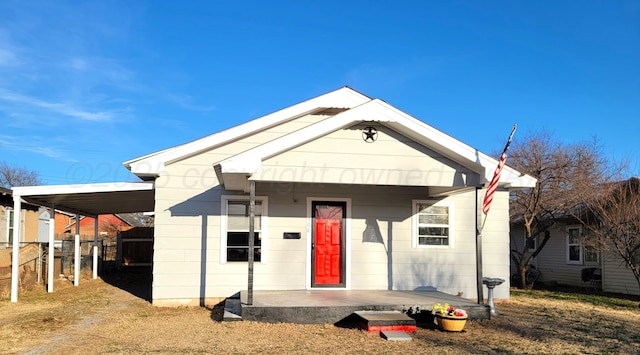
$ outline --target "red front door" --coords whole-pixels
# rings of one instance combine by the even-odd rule
[[[312,244],[313,248],[313,278],[312,282],[314,286],[339,286],[344,285],[344,230],[345,204],[341,202],[314,202],[312,206],[314,215],[314,240]]]

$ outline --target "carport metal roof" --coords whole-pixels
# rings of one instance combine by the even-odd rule
[[[42,206],[54,206],[56,209],[88,216],[94,216],[102,214],[149,212],[154,210],[154,203],[155,191],[153,182],[116,182],[110,183],[36,186],[16,187],[12,188],[14,196],[19,196],[26,202]]]

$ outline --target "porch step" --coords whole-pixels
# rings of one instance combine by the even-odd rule
[[[390,341],[412,341],[412,337],[404,331],[382,331],[380,334],[382,338],[383,338]]]
[[[356,311],[354,313],[357,318],[358,325],[369,332],[391,332],[395,331],[404,332],[414,332],[416,329],[416,320],[399,311]]]
[[[241,321],[242,319],[241,302],[239,297],[237,298],[227,298],[225,301],[224,313],[223,317],[223,321]]]

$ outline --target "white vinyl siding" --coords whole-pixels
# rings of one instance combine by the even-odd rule
[[[640,295],[640,288],[632,272],[621,257],[613,252],[609,252],[602,255],[603,271],[603,291],[607,292],[620,293],[634,295]]]
[[[381,125],[369,124],[356,125],[336,131],[326,136],[301,145],[283,153],[268,158],[263,161],[260,170],[253,175],[254,180],[293,182],[412,186],[438,186],[449,187],[465,183],[471,185],[480,180],[478,174],[438,153],[414,142],[394,131]],[[375,127],[378,132],[378,139],[373,143],[367,143],[362,138],[362,130],[369,125]]]

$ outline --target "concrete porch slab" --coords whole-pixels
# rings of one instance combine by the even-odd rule
[[[334,324],[344,320],[357,311],[399,311],[405,313],[413,318],[420,315],[430,315],[432,305],[436,303],[448,303],[456,307],[466,309],[470,319],[490,319],[490,314],[488,305],[482,305],[460,297],[436,291],[364,290],[294,290],[272,291],[253,291],[253,304],[247,304],[247,291],[241,291],[241,313],[243,320],[247,320],[276,323],[280,322],[304,324]]]

